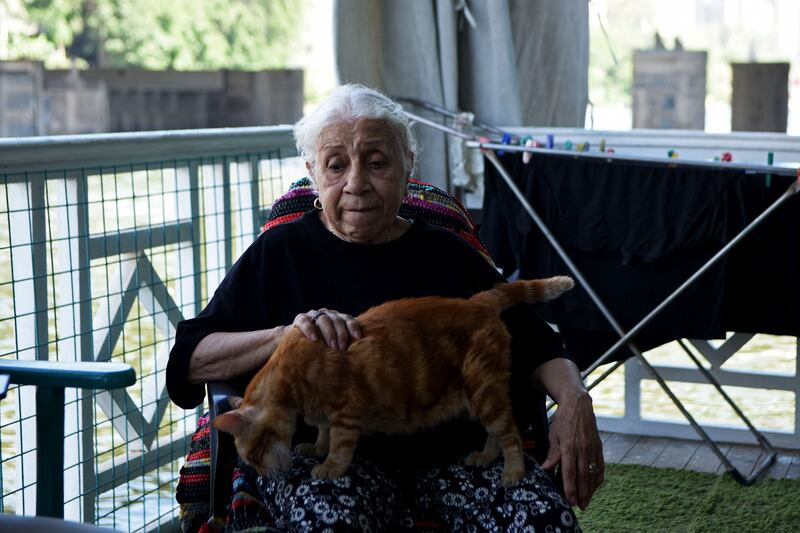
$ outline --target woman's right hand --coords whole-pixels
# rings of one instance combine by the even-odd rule
[[[318,340],[321,335],[327,345],[335,350],[346,350],[353,339],[360,339],[362,335],[361,325],[355,318],[349,315],[324,308],[297,314],[292,324],[300,330],[304,336],[313,341]]]

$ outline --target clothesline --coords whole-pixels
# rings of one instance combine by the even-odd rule
[[[562,150],[555,148],[531,147],[512,144],[506,144],[484,140],[478,135],[457,130],[420,116],[406,110],[405,114],[413,121],[465,140],[465,146],[469,148],[516,152],[527,152],[540,155],[556,155],[583,158],[603,159],[609,162],[620,161],[646,163],[652,165],[671,167],[696,167],[720,169],[735,169],[753,173],[789,176],[800,176],[800,168],[796,168],[758,164],[712,161],[672,158],[648,157],[618,153]],[[480,125],[481,128],[501,131],[496,128]]]
[[[519,137],[513,134],[510,134],[497,127],[474,120],[474,115],[471,113],[453,111],[433,103],[413,98],[403,97],[395,97],[395,100],[411,104],[417,107],[423,108],[434,112],[453,120],[460,120],[466,116],[470,117],[473,126],[494,134],[501,135],[510,135],[512,139],[519,139]],[[421,117],[416,118],[423,120]]]
[[[569,156],[577,158],[605,159],[609,162],[618,161],[646,163],[652,165],[671,167],[694,167],[743,170],[748,173],[790,176],[800,175],[800,168],[791,168],[775,166],[729,162],[723,162],[670,158],[648,157],[615,153],[591,152],[582,152],[536,147],[529,147],[488,142],[483,142],[479,140],[467,140],[465,144],[470,148],[512,152],[528,152],[540,155],[550,155]]]

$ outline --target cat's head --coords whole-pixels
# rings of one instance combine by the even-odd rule
[[[216,429],[233,435],[237,452],[246,464],[250,465],[261,475],[274,475],[287,472],[292,466],[291,449],[291,441],[295,431],[295,415],[287,410],[275,406],[263,407],[249,404],[240,398],[230,396],[229,401],[235,409],[216,416],[212,425]]]

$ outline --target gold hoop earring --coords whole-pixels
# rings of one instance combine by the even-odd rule
[[[315,208],[318,210],[322,210],[323,207],[320,199],[318,195],[314,200],[313,203],[314,208]]]

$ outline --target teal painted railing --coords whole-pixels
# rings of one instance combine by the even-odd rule
[[[37,426],[36,454],[37,474],[36,515],[63,519],[64,511],[63,501],[64,487],[62,481],[49,473],[63,471],[64,463],[63,439],[65,424],[64,411],[56,407],[65,404],[65,388],[78,388],[92,390],[112,390],[133,385],[136,380],[135,372],[130,365],[117,363],[79,362],[74,363],[0,359],[0,374],[4,379],[2,398],[6,396],[8,383],[36,386]]]
[[[167,399],[164,373],[177,322],[200,311],[234,260],[255,237],[270,205],[304,170],[296,158],[288,126],[232,129],[50,137],[0,140],[0,361],[114,362],[132,365],[137,377],[133,386],[106,391],[93,387],[69,388],[44,403],[35,401],[36,388],[15,380],[0,405],[0,509],[1,513],[36,514],[38,485],[63,476],[63,517],[136,532],[174,528],[178,514],[173,491],[199,412],[180,410]],[[62,470],[56,463],[42,463],[42,422],[51,420],[56,412],[64,415]]]

